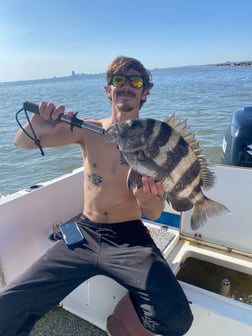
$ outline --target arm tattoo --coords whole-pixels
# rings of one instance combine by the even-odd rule
[[[94,173],[90,175],[88,175],[88,180],[97,187],[99,187],[103,180],[104,179],[100,176]]]

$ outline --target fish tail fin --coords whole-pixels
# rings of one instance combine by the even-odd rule
[[[230,210],[228,209],[222,204],[206,197],[207,196],[204,196],[203,200],[199,202],[198,202],[194,205],[192,214],[191,219],[191,224],[192,230],[197,230],[200,226],[204,225],[208,218],[211,217],[223,215],[230,212]]]

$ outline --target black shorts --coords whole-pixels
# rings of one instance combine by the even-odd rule
[[[183,335],[188,329],[192,322],[192,315],[185,295],[163,256],[153,241],[141,220],[137,220],[113,224],[104,224],[94,223],[82,216],[78,222],[79,227],[85,237],[83,244],[73,249],[69,249],[62,240],[57,242],[20,277],[0,294],[0,310],[6,313],[0,315],[0,335],[28,335],[35,322],[50,309],[61,301],[74,289],[84,281],[96,275],[103,275],[112,278],[128,290],[137,314],[143,326],[154,333],[163,335],[176,336]],[[39,296],[39,300],[33,299]]]

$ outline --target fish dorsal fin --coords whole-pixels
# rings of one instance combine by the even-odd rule
[[[168,125],[183,138],[193,152],[201,167],[200,172],[202,186],[207,189],[213,187],[215,179],[214,172],[209,169],[208,165],[209,165],[203,154],[203,151],[195,137],[196,132],[192,131],[187,123],[187,119],[182,120],[181,118],[174,113],[169,117],[165,118],[164,122]]]
[[[191,130],[189,125],[187,125],[187,119],[182,120],[182,119],[174,114],[173,114],[169,117],[165,118],[164,122],[167,124],[177,132],[188,144],[191,148],[191,143],[193,143],[193,147],[198,148],[200,149],[199,145],[195,138],[195,136],[196,132],[194,132]]]

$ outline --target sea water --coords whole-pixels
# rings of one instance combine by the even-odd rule
[[[55,78],[33,81],[28,81],[5,83],[0,83],[0,121],[1,125],[0,140],[0,197],[48,180],[69,172],[83,165],[78,145],[71,145],[59,148],[45,148],[45,157],[41,156],[39,150],[24,151],[14,146],[13,139],[18,127],[15,117],[16,112],[21,109],[24,101],[38,103],[43,100],[65,105],[67,110],[79,113],[79,117],[102,118],[111,115],[111,105],[104,91],[105,79],[105,74],[93,74],[95,75],[73,76],[62,78]],[[140,112],[140,116],[154,118],[162,120],[173,113],[179,115],[182,119],[186,119],[192,130],[196,130],[196,137],[202,147],[208,160],[215,163],[220,163],[222,141],[225,130],[231,120],[233,111],[252,104],[252,67],[246,66],[194,66],[187,67],[160,69],[151,70],[154,85],[150,95]],[[26,122],[22,116],[22,122]]]

